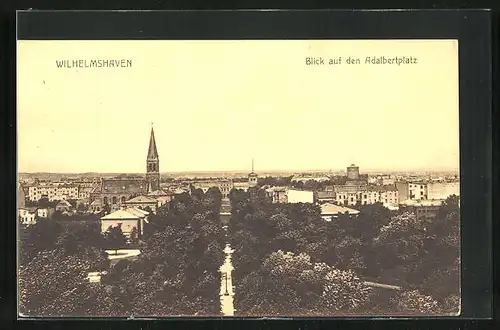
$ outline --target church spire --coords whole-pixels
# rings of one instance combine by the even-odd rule
[[[160,182],[159,163],[159,158],[158,154],[155,140],[153,127],[151,125],[151,132],[147,158],[146,163],[146,178],[148,187],[147,188],[148,192],[155,191],[159,189]]]
[[[147,159],[158,159],[158,154],[155,139],[153,126],[151,123],[151,131],[149,147],[148,152]]]

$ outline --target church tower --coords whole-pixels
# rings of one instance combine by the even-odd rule
[[[248,176],[248,183],[249,187],[256,187],[258,182],[258,176],[254,171],[254,159],[252,159],[252,171]]]
[[[153,127],[151,127],[151,132],[149,145],[147,157],[147,164],[146,179],[148,183],[148,191],[150,192],[154,191],[159,190],[160,183],[159,162],[159,158],[156,145]]]

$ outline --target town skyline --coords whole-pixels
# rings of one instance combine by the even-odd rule
[[[330,172],[335,173],[346,173],[346,167],[353,165],[359,166],[361,172],[366,174],[383,173],[437,173],[441,172],[446,173],[460,172],[460,168],[441,168],[437,167],[433,168],[427,168],[389,169],[384,169],[364,168],[355,163],[344,166],[344,168],[320,169],[299,169],[295,170],[265,169],[255,169],[255,173],[275,174],[326,173]],[[199,169],[201,170],[177,171],[160,171],[161,175],[199,174],[224,174],[224,173],[245,175],[252,171],[250,168],[248,169],[207,170]],[[28,172],[17,172],[20,174],[44,174],[89,175],[93,174],[104,175],[118,175],[122,174],[127,175],[144,175],[145,171],[140,171],[122,172],[105,172],[101,171],[81,172],[50,172],[46,171]]]
[[[77,41],[19,41],[18,50],[18,170],[22,172],[83,173],[87,172],[126,173],[144,172],[150,122],[154,123],[161,173],[193,171],[250,171],[251,159],[256,158],[256,171],[309,171],[313,169],[342,169],[353,163],[363,168],[403,170],[443,168],[454,169],[459,167],[458,80],[458,50],[456,40],[334,41],[273,41]],[[305,65],[304,58],[312,56],[334,57],[369,56],[386,53],[398,54],[404,52],[419,59],[418,64],[405,66],[343,65],[334,68]],[[132,61],[132,67],[112,68],[58,68],[54,61],[64,59],[97,59],[124,59]]]

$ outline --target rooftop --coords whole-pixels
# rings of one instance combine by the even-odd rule
[[[399,203],[402,204],[409,206],[441,206],[443,202],[442,200],[406,200]]]
[[[69,202],[65,200],[61,200],[57,205],[57,206],[61,206],[72,207],[72,206]]]
[[[398,191],[398,190],[395,185],[387,185],[377,186],[369,185],[367,188],[368,191],[377,191],[381,192],[388,191]]]
[[[158,197],[163,196],[167,196],[168,194],[168,193],[162,190],[157,190],[152,192],[151,192],[146,196],[150,196],[155,198]]]
[[[101,220],[111,220],[122,219],[133,220],[137,219],[138,220],[145,217],[145,211],[139,210],[134,208],[131,208],[127,209],[122,209],[111,213],[101,218]]]
[[[126,211],[137,216],[142,218],[143,217],[149,215],[149,212],[143,210],[138,208],[128,208],[124,210]]]
[[[119,179],[105,179],[102,181],[101,190],[102,192],[111,193],[120,193],[125,191],[129,193],[143,193],[147,192],[147,188],[148,186],[146,181],[142,178],[133,179],[127,178]]]
[[[146,196],[144,196],[140,195],[142,196],[138,196],[127,201],[124,203],[155,203],[157,202],[153,199]]]
[[[344,214],[350,214],[354,215],[360,213],[360,211],[342,206],[337,205],[329,203],[328,203],[321,205],[321,214],[323,215]]]
[[[289,189],[287,187],[279,186],[274,186],[267,188],[266,191],[269,192],[279,191],[280,192],[285,192]]]

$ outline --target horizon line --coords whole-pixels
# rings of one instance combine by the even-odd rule
[[[460,172],[460,168],[435,168],[405,169],[379,169],[375,168],[373,169],[360,170],[360,174],[379,172]],[[127,171],[107,172],[101,171],[73,172],[61,172],[39,171],[27,172],[29,171],[19,171],[18,174],[90,174],[94,173],[99,174],[147,174],[144,172],[133,172]],[[271,169],[255,170],[256,173],[280,172],[285,173],[292,173],[315,172],[325,173],[330,172],[346,172],[346,168],[342,169],[291,169],[287,170]],[[251,171],[247,170],[243,170],[186,170],[164,171],[159,174],[170,174],[193,173],[226,173],[230,172],[235,173],[250,173]]]

